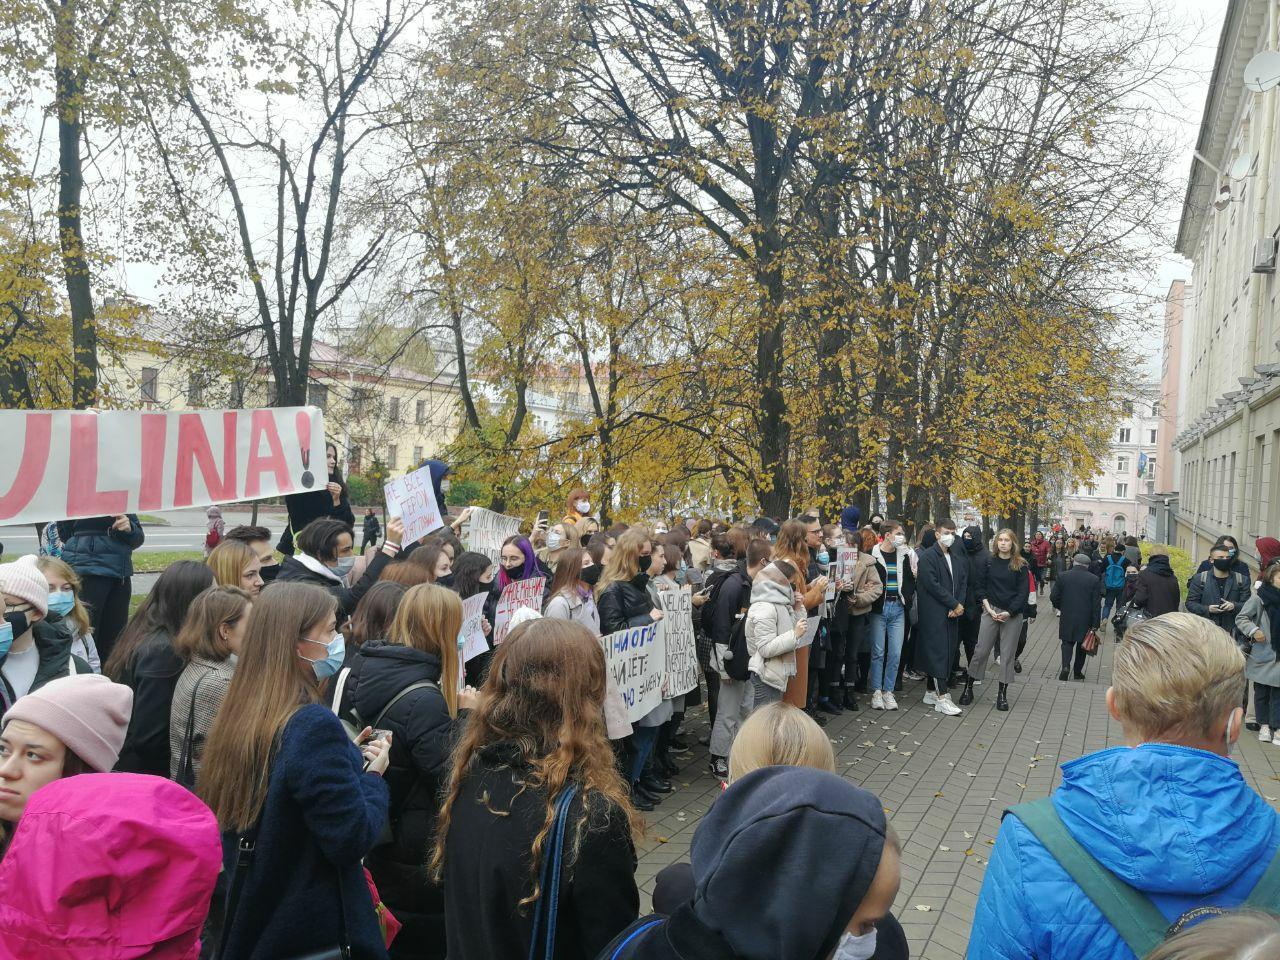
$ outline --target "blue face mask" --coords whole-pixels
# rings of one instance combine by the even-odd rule
[[[14,638],[14,633],[13,628],[7,620],[0,620],[0,657],[6,656],[10,648]]]
[[[816,554],[816,561],[821,565],[827,565],[830,561],[830,556],[828,551],[825,548]]]
[[[356,557],[353,555],[337,559],[335,566],[330,569],[340,578],[344,578],[350,573],[354,566]]]
[[[857,936],[847,932],[842,937],[833,956],[832,960],[871,960],[875,952],[877,943],[877,932],[874,928],[867,933]]]
[[[317,678],[322,680],[336,674],[341,667],[345,657],[345,640],[342,634],[335,634],[333,638],[326,646],[327,653],[326,657],[320,660],[314,660],[304,657],[311,664]],[[309,644],[316,645],[316,641],[311,641],[304,638]]]
[[[50,592],[48,599],[48,609],[49,613],[64,617],[74,609],[75,601],[75,595],[71,590],[64,591]]]

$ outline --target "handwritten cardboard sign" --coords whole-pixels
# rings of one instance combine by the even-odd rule
[[[489,649],[483,632],[482,623],[484,606],[488,595],[485,591],[463,600],[463,620],[458,640],[464,664]]]
[[[655,624],[618,631],[600,639],[607,663],[627,710],[628,720],[635,724],[663,701],[662,683],[666,662],[663,633]]]
[[[697,661],[696,646],[692,616],[692,598],[690,586],[686,585],[675,590],[665,589],[658,592],[663,616],[660,625],[664,634],[665,652],[665,669],[662,687],[662,699],[671,699],[689,692],[698,686],[699,668]]]
[[[498,562],[502,544],[510,537],[516,535],[519,531],[521,520],[517,517],[513,517],[480,507],[472,507],[468,521],[469,531],[468,535],[469,549],[489,556],[492,561]]]
[[[493,629],[493,639],[495,645],[502,643],[511,629],[511,620],[514,613],[521,608],[527,608],[541,612],[545,582],[545,578],[533,577],[510,583],[503,589],[496,607]]]
[[[404,525],[404,543],[411,543],[442,527],[443,523],[431,478],[429,467],[422,467],[409,474],[391,479],[384,486],[385,499],[389,517],[399,517]]]

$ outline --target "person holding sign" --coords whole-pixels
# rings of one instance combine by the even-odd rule
[[[278,551],[286,556],[292,556],[295,551],[295,537],[314,520],[325,518],[334,519],[354,528],[355,519],[347,493],[347,488],[339,467],[337,446],[330,442],[326,442],[326,461],[328,482],[325,487],[303,493],[286,495],[285,500],[289,520],[278,544]]]
[[[399,554],[403,525],[397,517],[388,521],[386,539],[381,549],[369,563],[362,578],[352,587],[346,587],[343,581],[355,562],[353,533],[350,525],[334,519],[318,519],[298,534],[297,545],[301,552],[298,556],[285,557],[277,582],[292,582],[311,583],[325,588],[333,595],[339,606],[339,622],[345,622],[365,593],[377,582],[384,567]]]

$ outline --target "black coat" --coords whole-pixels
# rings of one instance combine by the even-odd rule
[[[1220,580],[1211,569],[1193,574],[1189,582],[1186,603],[1187,612],[1200,616],[1213,622],[1234,636],[1235,615],[1252,594],[1252,584],[1248,574],[1242,575],[1232,569],[1224,579]],[[1231,611],[1218,613],[1213,612],[1208,608],[1219,604],[1224,600],[1233,603],[1234,607]]]
[[[1051,593],[1051,604],[1062,613],[1059,622],[1060,642],[1076,644],[1081,643],[1090,629],[1096,629],[1100,625],[1102,586],[1101,579],[1084,568],[1074,567],[1055,580]]]
[[[338,604],[337,620],[340,626],[351,614],[362,597],[378,580],[383,569],[390,561],[389,555],[380,549],[370,562],[361,578],[350,588],[331,578],[310,569],[293,556],[286,556],[280,567],[280,571],[274,582],[301,582],[320,586],[331,592]]]
[[[946,616],[968,595],[968,563],[959,556],[958,538],[952,545],[951,570],[948,569],[947,556],[939,543],[920,553],[915,584],[918,609],[916,640],[915,667],[929,677],[944,678],[949,677],[959,641],[959,619]]]
[[[288,521],[278,544],[279,551],[287,556],[292,556],[294,552],[294,537],[315,519],[330,518],[341,521],[354,529],[355,519],[350,503],[346,485],[335,475],[326,480],[343,484],[339,504],[335,506],[329,493],[325,487],[304,493],[286,495],[285,500],[288,516]]]
[[[638,573],[631,581],[615,581],[609,584],[601,594],[597,601],[602,637],[633,627],[646,625],[652,622],[651,613],[654,608],[652,600],[647,591],[649,576],[645,573]]]
[[[440,689],[425,687],[412,691],[397,701],[376,726],[393,732],[389,767],[384,778],[390,790],[391,842],[375,848],[366,861],[384,901],[404,926],[393,947],[396,958],[444,958],[445,941],[443,891],[429,879],[425,853],[433,843],[442,790],[449,773],[450,757],[459,725],[449,714]],[[364,724],[372,724],[398,693],[421,680],[440,683],[441,665],[438,656],[379,640],[369,640],[354,658],[360,662],[359,681],[350,700]]]
[[[174,649],[172,639],[166,631],[160,630],[145,638],[126,663],[119,681],[132,689],[134,695],[132,711],[124,743],[115,770],[168,777],[170,773],[170,741],[169,736],[171,706],[178,680],[186,664]]]
[[[528,957],[532,938],[533,912],[517,909],[516,904],[532,892],[534,881],[531,853],[534,839],[543,829],[549,799],[543,789],[523,786],[530,775],[513,743],[499,743],[484,748],[463,777],[452,811],[443,870],[449,960],[491,960]],[[639,898],[634,876],[636,858],[626,815],[595,793],[589,795],[589,813],[575,857],[567,842],[557,912],[556,960],[593,960],[610,940],[638,916]],[[568,836],[573,836],[584,811],[581,791],[568,808]]]
[[[1158,555],[1150,558],[1146,567],[1137,575],[1132,601],[1134,606],[1146,610],[1152,617],[1178,611],[1181,599],[1181,589],[1177,578],[1174,574],[1167,556]]]

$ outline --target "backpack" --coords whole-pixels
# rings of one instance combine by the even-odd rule
[[[732,657],[724,663],[724,670],[732,680],[742,682],[749,679],[749,664],[750,660],[745,632],[748,608],[744,607],[740,611],[735,620],[731,633],[729,647]]]
[[[738,571],[717,571],[708,578],[706,590],[708,594],[707,599],[697,611],[695,626],[702,630],[707,636],[711,636],[714,617],[714,610],[724,583]]]
[[[221,534],[215,529],[210,529],[207,534],[204,544],[206,549],[210,551],[219,545],[222,539]]]
[[[1113,555],[1108,554],[1107,559],[1104,579],[1104,583],[1107,589],[1122,589],[1125,583],[1125,575],[1123,563],[1115,561]]]
[[[1166,939],[1182,931],[1186,926],[1207,916],[1220,915],[1234,911],[1208,904],[1192,909],[1171,923],[1159,910],[1146,894],[1132,887],[1101,864],[1066,829],[1050,797],[1011,807],[1006,813],[1020,820],[1099,910],[1137,957],[1145,957]],[[1275,912],[1280,908],[1280,852],[1278,852],[1245,901],[1236,909]]]
[[[1236,571],[1231,571],[1231,578],[1246,598],[1251,592],[1246,578]],[[1200,571],[1198,574],[1202,592],[1202,596],[1208,581],[1209,571]],[[1221,592],[1224,599],[1226,591]]]

